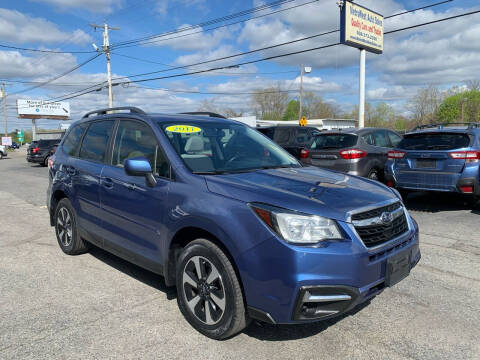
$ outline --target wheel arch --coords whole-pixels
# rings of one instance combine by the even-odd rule
[[[51,196],[49,213],[50,215],[50,225],[53,226],[55,225],[54,216],[55,210],[57,206],[61,199],[66,198],[68,198],[67,193],[61,189],[58,189],[53,192]]]
[[[205,228],[197,226],[186,226],[177,230],[169,244],[168,255],[164,267],[164,272],[165,282],[167,286],[174,286],[176,282],[176,263],[183,248],[196,239],[203,238],[210,241],[219,247],[225,254],[231,263],[239,281],[242,292],[245,300],[244,287],[240,273],[231,251],[224,241],[220,240],[213,232],[205,229]]]

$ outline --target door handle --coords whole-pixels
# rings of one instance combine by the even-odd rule
[[[136,188],[135,184],[127,183],[124,184],[124,185],[127,189],[131,190],[135,190]]]
[[[109,178],[104,178],[103,180],[102,178],[102,183],[104,187],[109,189],[113,188],[113,180]]]

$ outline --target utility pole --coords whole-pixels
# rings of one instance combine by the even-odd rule
[[[4,123],[4,129],[5,137],[9,136],[8,135],[7,122],[6,101],[6,95],[7,97],[6,90],[6,84],[4,83],[2,83],[2,89],[1,93],[3,102]]]
[[[366,50],[364,49],[360,49],[360,63],[359,86],[359,114],[358,116],[359,128],[364,128],[365,124],[364,125],[365,117],[365,82]]]
[[[304,67],[302,63],[301,66],[301,73],[300,84],[300,88],[299,107],[299,122],[302,117],[303,95],[303,85]]]
[[[309,74],[312,70],[312,68],[310,67],[305,67],[302,63],[301,67],[300,86],[299,106],[299,121],[302,117],[303,115],[303,78],[305,73]]]
[[[112,90],[111,67],[111,60],[110,49],[109,34],[109,30],[120,30],[120,27],[110,27],[105,21],[104,25],[91,24],[89,25],[95,29],[99,28],[103,28],[103,42],[102,51],[105,53],[107,62],[107,79],[108,85],[109,107],[112,108],[113,106],[113,94]],[[96,51],[100,51],[98,47],[94,44],[92,44]]]

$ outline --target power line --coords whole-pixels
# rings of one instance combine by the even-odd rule
[[[140,42],[148,40],[159,37],[163,37],[169,35],[190,30],[201,27],[212,25],[221,22],[227,21],[231,19],[244,16],[270,8],[281,5],[285,3],[296,1],[297,0],[278,0],[273,2],[262,5],[256,7],[232,14],[209,20],[195,25],[191,25],[178,29],[173,30],[159,34],[147,36],[142,38],[135,39],[122,42],[116,44],[112,44],[112,47],[117,46]]]
[[[19,47],[6,45],[4,44],[0,44],[0,47],[5,48],[16,50],[26,51],[35,52],[45,53],[66,54],[78,54],[93,53],[96,51],[64,51],[48,50],[38,49]]]
[[[258,62],[267,61],[273,59],[295,55],[332,47],[342,44],[338,42],[326,45],[303,50],[272,56],[265,58],[253,60],[236,64],[230,66],[241,66]],[[128,81],[115,83],[114,86],[145,82],[149,81],[180,77],[193,75],[203,73],[214,71],[226,68],[227,67],[215,67],[217,68],[206,69],[188,73],[170,75],[159,77]],[[406,27],[393,30],[385,33],[385,35],[433,24],[480,13],[480,9],[479,10],[473,11],[428,22]],[[50,99],[56,101],[62,101],[88,94],[99,90],[100,89],[87,90],[93,87],[91,87],[69,94],[67,94],[60,98]]]
[[[11,93],[10,95],[18,94],[26,92],[46,85],[62,77],[63,77],[72,72],[92,61],[101,55],[100,53],[96,54],[83,62],[68,70],[44,82],[40,84],[24,89]]]
[[[340,31],[340,29],[336,29],[321,33],[285,42],[269,46],[235,54],[226,56],[219,58],[208,60],[203,61],[187,65],[181,66],[175,66],[164,64],[163,65],[171,67],[168,69],[163,69],[155,71],[138,74],[129,75],[115,78],[112,80],[117,80],[127,78],[131,78],[144,76],[151,75],[158,73],[181,69],[185,69],[196,66],[229,59],[236,57],[248,55],[258,52],[267,50],[308,40],[315,38],[324,36],[332,34]],[[445,4],[454,0],[447,0],[440,2],[436,3],[410,10],[397,14],[391,15],[384,18],[387,19],[402,15],[438,5]]]
[[[208,95],[227,95],[231,96],[246,95],[253,95],[258,92],[206,92],[191,90],[179,90],[164,88],[159,88],[140,86],[132,86],[133,88],[154,90],[177,93],[195,94]],[[262,93],[270,94],[273,93],[297,93],[299,90],[281,90],[280,89],[273,91],[262,91]]]
[[[189,33],[157,40],[149,41],[144,41],[136,43],[119,46],[112,45],[117,49],[132,47],[142,45],[152,44],[190,36],[197,34],[214,30],[242,23],[272,15],[278,13],[286,11],[314,3],[320,0],[313,0],[305,3],[300,4],[285,8],[273,11],[268,13],[242,20],[206,29],[202,29],[194,32],[189,32]],[[169,34],[160,36],[163,37],[169,35]],[[448,1],[454,1],[450,0]]]

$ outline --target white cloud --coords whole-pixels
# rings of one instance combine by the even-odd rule
[[[83,31],[78,29],[72,32],[64,32],[59,29],[57,25],[45,19],[33,17],[23,14],[19,11],[0,8],[0,40],[7,41],[13,43],[30,43],[35,42],[47,44],[56,43],[67,41],[74,44],[83,44],[91,41],[91,37]]]
[[[214,50],[208,51],[201,51],[194,53],[180,56],[176,59],[175,63],[179,65],[186,65],[225,57],[236,53],[233,47],[228,45],[224,45]],[[195,67],[194,70],[205,68],[209,68],[221,66],[226,66],[238,60],[238,58],[234,58],[233,60],[231,59],[220,61],[213,62],[201,67]]]
[[[31,0],[36,2],[45,3],[55,6],[62,10],[77,9],[84,9],[88,10],[92,12],[101,13],[112,13],[115,9],[120,8],[123,4],[125,0]]]
[[[211,49],[217,46],[225,39],[231,38],[233,29],[231,28],[221,28],[211,32],[200,32],[204,29],[200,27],[196,27],[191,29],[179,32],[167,37],[159,38],[157,42],[151,43],[158,46],[168,46],[176,50],[203,51]],[[182,29],[192,27],[188,24],[184,24],[178,27],[178,29]]]
[[[44,54],[40,55],[26,56],[17,51],[0,51],[0,77],[5,78],[14,78],[19,77],[25,79],[32,79],[44,77],[51,77],[76,65],[76,60],[74,56],[70,54]]]

